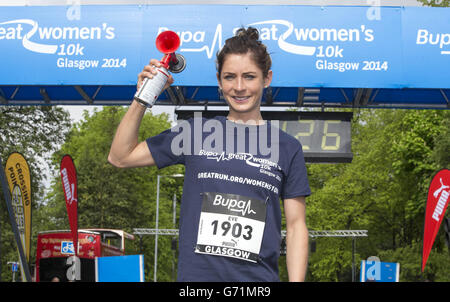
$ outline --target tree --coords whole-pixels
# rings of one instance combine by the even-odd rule
[[[436,164],[438,169],[445,168],[450,168],[450,151],[449,153],[450,147],[450,112],[446,111],[444,114],[444,118],[442,121],[442,123],[434,142],[435,147],[431,155],[433,160]]]
[[[444,134],[443,130],[445,117],[448,113],[444,111],[432,110],[362,110],[356,112],[353,124],[352,149],[354,156],[352,164],[324,165],[308,165],[312,194],[307,200],[307,222],[310,229],[324,230],[353,229],[368,229],[369,240],[361,239],[357,241],[357,261],[376,255],[394,253],[399,249],[409,248],[416,242],[421,241],[426,198],[429,182],[438,166],[432,158],[437,138]],[[317,251],[310,256],[310,280],[325,281],[350,281],[351,259],[351,243],[342,239],[320,239],[317,243]],[[406,257],[401,262],[409,261]]]
[[[417,0],[420,2],[425,6],[442,7],[449,7],[450,5],[450,0]]]
[[[20,152],[26,159],[30,167],[32,183],[32,212],[34,213],[41,203],[43,199],[43,182],[47,177],[45,170],[45,165],[41,165],[42,161],[47,161],[51,153],[56,150],[64,140],[70,125],[70,120],[68,112],[59,107],[45,106],[31,106],[27,107],[11,106],[0,106],[0,155],[4,165],[10,152]],[[0,186],[0,221],[3,222],[0,226],[0,260],[2,261],[1,276],[2,281],[11,280],[10,268],[6,266],[7,261],[17,260],[18,258],[16,245],[12,231],[2,189]],[[30,260],[33,261],[35,248],[34,241],[36,230],[36,221],[33,213],[32,220],[32,236],[31,255]]]
[[[313,195],[307,198],[307,223],[310,230],[368,229],[369,238],[357,239],[355,259],[356,264],[370,256],[378,256],[383,262],[401,262],[401,281],[449,281],[448,250],[443,242],[442,233],[438,235],[424,275],[420,273],[421,246],[427,189],[431,178],[438,169],[448,166],[449,126],[450,115],[448,111],[430,110],[374,110],[362,109],[354,112],[352,139],[353,162],[349,164],[308,164],[308,175]],[[79,223],[80,228],[99,227],[123,229],[130,232],[137,227],[153,228],[155,221],[156,176],[183,173],[183,166],[172,166],[160,171],[156,168],[116,169],[107,162],[107,156],[114,133],[126,109],[118,107],[109,107],[90,116],[86,113],[83,121],[74,125],[61,149],[54,153],[53,164],[54,177],[52,187],[45,201],[41,203],[34,219],[40,223],[40,230],[69,228],[59,172],[59,164],[63,154],[70,154],[74,158],[78,173]],[[310,263],[307,281],[350,281],[352,265],[352,243],[350,238],[317,238],[316,243],[316,252],[310,254]],[[172,198],[174,193],[181,197],[182,187],[180,180],[166,177],[161,180],[159,228],[172,228]],[[158,281],[172,281],[172,266],[173,254],[170,237],[160,235],[158,245]],[[148,113],[144,117],[139,136],[140,140],[157,134],[170,126],[166,115],[154,116]],[[143,237],[143,250],[147,280],[153,280],[154,236]],[[287,280],[284,257],[280,258],[280,274],[282,281]],[[137,239],[129,248],[128,253],[141,253]]]
[[[38,163],[42,157],[45,160],[49,158],[49,154],[58,148],[60,143],[64,140],[70,125],[69,113],[61,108],[49,106],[32,106],[26,107],[2,106],[0,109],[0,139],[0,153],[4,161],[11,152],[16,151],[22,153],[26,158],[30,166],[30,170],[35,171],[33,175],[34,183],[39,184],[46,178],[46,174],[40,173],[43,167]],[[40,187],[36,185],[36,190]]]
[[[182,167],[178,166],[167,167],[161,172],[155,167],[125,169],[120,169],[111,165],[107,159],[112,141],[118,125],[126,111],[126,108],[116,107],[106,107],[101,111],[96,111],[90,116],[85,112],[84,119],[72,128],[65,143],[53,156],[53,166],[55,171],[59,171],[60,161],[64,153],[72,156],[77,170],[78,186],[78,196],[79,228],[111,228],[122,229],[133,234],[133,228],[154,228],[155,219],[156,181],[157,174],[168,174],[183,173]],[[53,181],[51,190],[47,197],[47,206],[42,209],[41,217],[53,217],[47,224],[48,229],[68,229],[69,227],[60,177],[57,174]],[[154,116],[149,111],[144,117],[140,128],[139,139],[141,141],[171,127],[167,114]],[[160,229],[172,214],[171,203],[173,192],[179,191],[176,181],[167,179],[161,187],[160,210]],[[152,243],[153,238],[146,238],[144,248],[146,263],[146,272],[151,273],[150,265],[154,250],[148,245]],[[172,280],[168,263],[166,268],[161,264],[158,280]],[[170,241],[168,245],[160,244],[160,255],[170,254]],[[134,242],[130,248],[129,253],[139,253],[139,242]]]

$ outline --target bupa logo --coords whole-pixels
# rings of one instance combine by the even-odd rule
[[[450,50],[445,50],[444,48],[449,46],[450,44],[450,33],[438,33],[432,32],[426,29],[418,29],[417,31],[416,40],[416,44],[419,45],[439,45],[440,53],[443,55],[450,55]]]
[[[226,208],[231,212],[236,212],[240,213],[244,216],[246,216],[250,214],[256,214],[256,213],[252,208],[251,204],[251,200],[236,198],[227,198],[219,194],[218,194],[214,196],[213,205],[216,206],[221,206]]]
[[[216,27],[215,32],[210,45],[205,44],[206,31],[195,31],[195,32],[188,30],[176,31],[176,32],[180,38],[180,52],[206,52],[208,59],[211,59],[217,50],[223,48],[222,29],[222,24],[218,24]],[[199,44],[202,46],[193,48],[182,47],[182,45],[188,43],[192,43]],[[165,31],[170,29],[166,27],[159,27],[158,34]]]

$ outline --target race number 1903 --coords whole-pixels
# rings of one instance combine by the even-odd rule
[[[252,239],[252,234],[253,228],[249,225],[242,226],[240,223],[235,223],[233,224],[228,221],[224,221],[220,224],[220,228],[222,232],[221,234],[222,236],[226,236],[230,231],[231,229],[231,234],[233,237],[238,238],[242,235],[243,239],[248,240]],[[218,231],[219,222],[218,220],[214,220],[211,224],[213,227],[213,235],[216,235]]]

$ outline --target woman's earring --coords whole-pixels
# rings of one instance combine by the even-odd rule
[[[219,100],[220,99],[224,99],[221,87],[218,87]]]

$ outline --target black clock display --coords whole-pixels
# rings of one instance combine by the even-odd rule
[[[321,162],[326,163],[351,162],[353,157],[351,150],[351,125],[352,113],[342,112],[293,112],[297,114],[291,114],[280,119],[280,128],[284,131],[298,139],[302,145],[306,162]]]
[[[275,124],[279,126],[282,130],[298,139],[302,145],[305,161],[311,163],[347,163],[352,161],[353,155],[351,151],[351,121],[354,113],[349,112],[331,112],[313,111],[309,112],[287,111],[260,111],[264,120],[278,121]],[[194,110],[176,110],[175,113],[179,119],[183,120],[194,117]],[[228,115],[228,111],[201,111],[201,117],[210,118],[221,115],[225,116]]]

